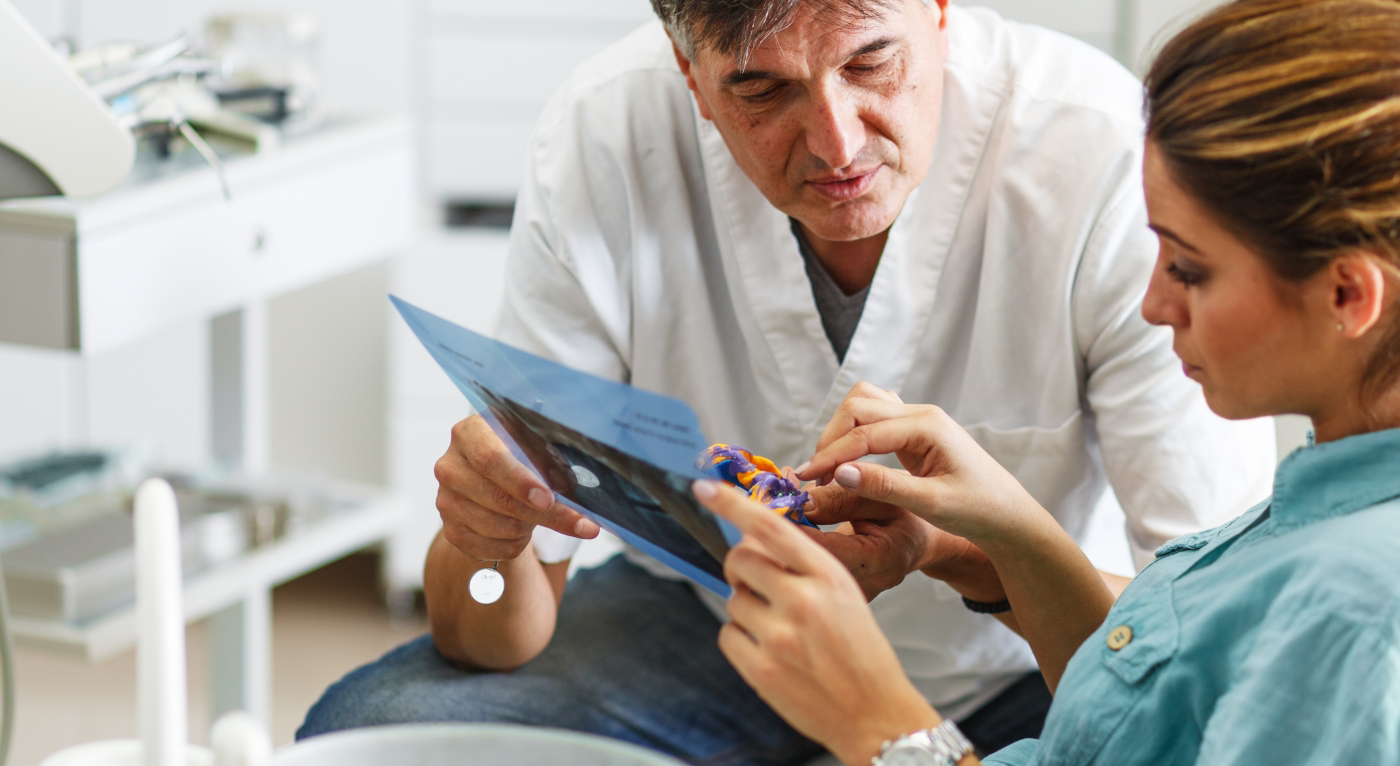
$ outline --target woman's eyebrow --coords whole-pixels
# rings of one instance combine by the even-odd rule
[[[1148,227],[1153,231],[1162,237],[1170,239],[1184,249],[1197,254],[1202,253],[1199,249],[1166,227],[1149,223]]]

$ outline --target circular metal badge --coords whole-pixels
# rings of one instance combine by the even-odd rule
[[[504,577],[493,567],[479,570],[472,575],[469,581],[469,593],[476,602],[483,604],[492,604],[500,599],[505,589]]]

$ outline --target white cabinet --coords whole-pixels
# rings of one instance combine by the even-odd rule
[[[431,202],[510,203],[519,189],[529,135],[545,103],[576,65],[655,17],[647,0],[525,0],[507,5],[486,0],[420,0],[418,40],[419,110],[423,120],[424,178]]]
[[[0,341],[96,353],[128,343],[175,322],[217,315],[351,270],[387,256],[410,241],[413,218],[412,159],[407,127],[400,119],[332,126],[266,155],[235,160],[226,168],[233,198],[225,202],[212,169],[164,169],[160,178],[136,178],[114,192],[86,201],[51,199],[19,201],[0,206],[0,325]]]

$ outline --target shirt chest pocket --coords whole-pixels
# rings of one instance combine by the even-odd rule
[[[1038,751],[1047,757],[1036,765],[1051,764],[1083,766],[1094,762],[1109,739],[1134,736],[1130,725],[1125,725],[1135,707],[1150,691],[1158,670],[1176,655],[1179,643],[1179,622],[1171,600],[1172,583],[1166,580],[1149,589],[1137,589],[1137,594],[1113,608],[1104,624],[1081,647],[1072,660],[1056,692],[1056,703],[1046,724],[1044,741]]]
[[[1167,582],[1161,585],[1142,608],[1111,612],[1100,632],[1103,636],[1099,649],[1104,667],[1126,685],[1138,687],[1148,674],[1171,658],[1178,651],[1179,625],[1170,597],[1171,583]]]

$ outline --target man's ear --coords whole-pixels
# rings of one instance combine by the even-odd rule
[[[705,99],[698,89],[695,78],[693,64],[682,52],[672,39],[673,53],[679,68],[686,80],[687,85],[695,98],[701,117],[707,120],[712,120],[710,109]]]
[[[1387,280],[1387,267],[1375,256],[1361,251],[1334,259],[1325,269],[1332,297],[1332,318],[1340,334],[1349,339],[1360,338],[1378,324],[1384,316],[1387,305],[1394,302],[1395,297],[1391,293],[1394,283]]]

